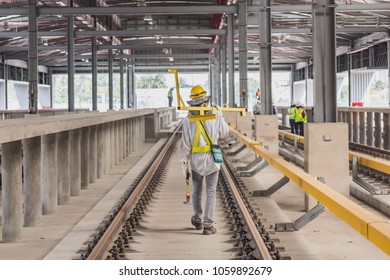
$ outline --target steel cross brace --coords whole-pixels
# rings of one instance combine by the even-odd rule
[[[284,176],[270,187],[268,189],[264,190],[257,190],[253,192],[253,196],[270,196],[289,182],[289,178],[286,176]]]
[[[286,223],[275,223],[275,231],[280,232],[293,231],[297,231],[321,214],[321,213],[325,211],[325,207],[320,203],[319,203],[295,221],[294,222]]]

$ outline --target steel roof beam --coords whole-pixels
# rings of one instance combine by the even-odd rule
[[[195,5],[190,8],[187,6],[170,6],[160,7],[156,6],[142,7],[64,7],[52,8],[44,7],[38,8],[38,14],[41,15],[114,15],[112,14],[121,15],[156,14],[200,14],[237,13],[237,7],[232,5],[220,5],[216,6],[208,5]],[[336,12],[348,12],[371,11],[381,11],[388,10],[388,4],[384,3],[376,3],[374,4],[366,4],[340,5],[336,6]],[[311,13],[312,5],[271,5],[271,13],[305,12]],[[27,16],[28,12],[26,8],[18,8],[0,7],[0,16],[16,15]],[[259,5],[252,5],[247,8],[248,13],[259,13]]]
[[[159,6],[137,7],[72,7],[65,7],[51,8],[43,7],[39,9],[39,14],[42,15],[115,15],[140,15],[149,14],[153,15],[164,14],[181,14],[179,15],[188,14],[212,14],[235,13],[237,12],[237,7],[232,5],[184,5],[182,6]]]
[[[385,3],[377,3],[373,4],[359,4],[345,5],[347,4],[336,5],[336,12],[349,12],[372,11],[384,11],[389,9],[389,4]],[[311,14],[312,10],[312,5],[306,5],[271,5],[271,13],[278,13],[299,12],[306,12]],[[261,7],[256,5],[248,6],[248,13],[258,13],[260,8]]]
[[[152,36],[157,35],[168,36],[197,35],[225,35],[227,31],[220,29],[192,29],[184,30],[178,29],[180,30],[105,30],[79,31],[75,31],[75,37],[96,36]],[[67,31],[40,31],[37,36],[46,37],[54,36],[59,37],[63,37],[67,36]],[[24,37],[28,37],[28,32],[26,31],[18,32],[0,32],[0,38]]]

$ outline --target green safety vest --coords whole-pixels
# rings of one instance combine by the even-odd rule
[[[296,109],[296,107],[290,107],[290,119],[295,119]]]
[[[168,92],[168,97],[172,97],[173,96],[173,92],[174,91],[170,90]]]
[[[296,108],[295,113],[295,122],[301,122],[305,121],[303,119],[302,112],[305,111],[301,108]]]
[[[201,121],[196,121],[196,125],[197,125],[194,137],[194,143],[191,150],[191,153],[203,153],[210,152],[211,150],[211,144],[209,138],[212,142],[212,139],[208,134],[203,127],[201,123]],[[199,142],[200,136],[201,134],[205,140],[207,144],[206,146],[199,146]]]

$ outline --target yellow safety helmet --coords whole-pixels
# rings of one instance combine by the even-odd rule
[[[191,100],[186,102],[191,106],[197,106],[202,104],[208,101],[212,97],[210,96],[206,96],[207,92],[204,89],[204,88],[198,85],[196,85],[191,89],[190,98]]]

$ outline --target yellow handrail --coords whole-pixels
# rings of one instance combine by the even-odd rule
[[[286,176],[293,182],[313,197],[366,238],[387,254],[390,255],[390,224],[388,220],[379,217],[360,206],[307,173],[295,165],[286,161],[280,156],[273,154],[263,147],[257,142],[243,135],[231,127],[230,132],[239,140],[247,145],[253,151]]]

